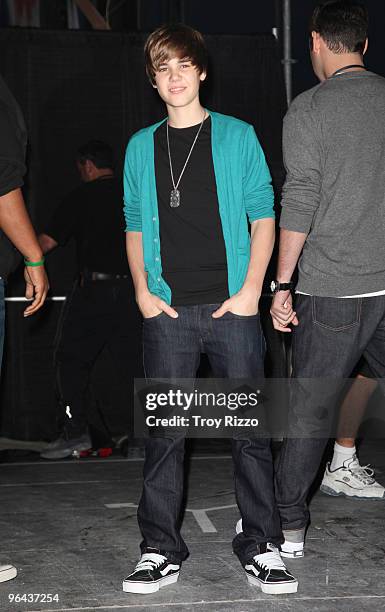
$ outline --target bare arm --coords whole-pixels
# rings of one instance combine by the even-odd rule
[[[277,280],[283,283],[290,282],[307,237],[307,233],[297,232],[281,228],[280,233],[280,241],[278,262],[277,275]],[[279,291],[274,297],[271,309],[271,313],[275,329],[285,332],[291,332],[291,329],[287,326],[291,323],[298,326],[298,320],[292,306],[292,296],[290,291]]]
[[[274,245],[275,233],[275,222],[273,218],[266,218],[255,221],[251,224],[251,250],[249,266],[245,281],[242,289],[248,290],[252,290],[260,296],[265,275],[272,253]]]
[[[15,246],[23,255],[28,261],[40,261],[42,258],[42,251],[37,239],[28,214],[24,204],[22,193],[20,189],[16,189],[0,197],[0,227]],[[25,309],[24,314],[25,317],[32,315],[43,305],[49,288],[48,280],[43,266],[25,268],[26,291],[24,296],[28,299],[33,299],[32,304]]]
[[[36,262],[42,258],[42,251],[38,242],[27,211],[25,207],[21,189],[18,188],[0,197],[0,227],[18,250],[22,253],[25,258]]]
[[[251,248],[249,265],[246,277],[243,285],[240,291],[224,302],[218,310],[213,315],[214,318],[218,318],[228,311],[242,315],[253,315],[257,313],[263,282],[268,264],[270,260],[274,244],[275,228],[275,221],[271,218],[265,218],[254,221],[251,225]]]
[[[291,231],[281,227],[280,234],[279,255],[278,259],[277,276],[277,280],[281,282],[290,282],[300,256],[308,234],[300,232]]]
[[[48,235],[49,234],[42,233],[38,235],[38,241],[41,249],[44,254],[48,253],[49,252],[58,246],[58,242]]]
[[[126,244],[127,256],[135,290],[137,304],[144,318],[150,318],[159,314],[163,311],[170,316],[174,318],[178,316],[177,312],[164,301],[160,298],[150,293],[147,282],[147,274],[144,268],[142,236],[142,232],[136,232],[128,231],[126,234]]]

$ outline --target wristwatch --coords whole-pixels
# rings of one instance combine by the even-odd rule
[[[273,280],[270,285],[270,289],[273,294],[277,293],[279,291],[292,290],[293,286],[293,282],[291,281],[287,283],[281,283],[277,280]]]

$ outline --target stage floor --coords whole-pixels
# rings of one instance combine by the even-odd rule
[[[227,454],[207,455],[192,455],[187,509],[183,525],[183,535],[190,549],[190,557],[183,565],[178,583],[148,596],[124,594],[121,589],[121,581],[132,569],[138,557],[139,532],[136,521],[136,510],[141,488],[142,461],[118,458],[74,460],[60,462],[22,461],[1,464],[0,559],[17,565],[19,576],[14,580],[0,584],[0,609],[6,612],[84,610],[106,611],[110,610],[183,612],[272,611],[340,611],[385,610],[385,570],[384,555],[385,501],[364,501],[330,497],[318,492],[311,503],[312,525],[307,536],[305,558],[286,563],[300,581],[298,593],[284,596],[269,596],[248,585],[243,571],[231,548],[231,541],[238,516],[233,493],[231,457]],[[363,444],[360,455],[362,463],[374,463],[379,482],[385,483],[385,444],[378,440]],[[25,594],[41,595],[37,603],[10,602],[11,597]],[[57,595],[58,601],[42,603],[44,594]]]

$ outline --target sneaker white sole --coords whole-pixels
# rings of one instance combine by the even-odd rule
[[[281,557],[293,559],[303,558],[304,556],[304,552],[302,548],[302,550],[294,551],[284,551],[281,547],[280,555],[281,553]]]
[[[285,540],[281,547],[281,555],[282,557],[294,559],[301,558],[304,556],[304,542],[292,542]]]
[[[179,572],[170,576],[166,576],[156,581],[150,583],[126,581],[123,581],[123,591],[130,593],[144,594],[153,593],[159,591],[159,589],[174,583],[176,583],[179,577]]]
[[[84,443],[86,444],[79,445],[75,448],[62,451],[43,451],[40,455],[41,458],[54,460],[59,459],[63,459],[71,456],[74,451],[78,451],[78,452],[90,450],[91,447],[89,443]]]
[[[353,490],[355,489],[350,489],[346,491],[341,490],[339,491],[332,488],[325,484],[321,484],[320,491],[328,495],[336,497],[336,496],[340,496],[357,499],[366,500],[372,500],[385,501],[384,493],[381,497],[379,496],[359,495]]]
[[[255,577],[248,575],[247,576],[249,584],[254,586],[258,586],[264,593],[273,595],[277,594],[296,593],[298,589],[298,581],[293,581],[276,584],[267,584]]]
[[[14,566],[8,565],[10,566],[5,566],[1,569],[0,570],[0,583],[3,582],[13,579],[17,576],[17,570]]]

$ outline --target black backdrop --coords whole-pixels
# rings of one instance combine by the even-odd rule
[[[78,145],[91,138],[100,138],[108,141],[116,150],[120,170],[126,143],[132,133],[164,116],[164,110],[155,91],[149,85],[143,66],[142,52],[145,35],[125,33],[88,32],[0,29],[0,71],[18,100],[24,112],[29,133],[28,172],[25,195],[36,230],[41,231],[62,196],[78,183],[74,155]],[[266,154],[276,189],[279,193],[283,178],[281,154],[281,126],[285,108],[285,94],[277,43],[272,35],[212,35],[206,37],[211,59],[209,75],[202,93],[203,101],[209,108],[244,119],[254,125]],[[2,434],[16,438],[33,439],[50,438],[54,432],[56,420],[56,402],[53,389],[52,349],[57,321],[61,308],[60,303],[50,303],[32,320],[24,321],[21,316],[22,305],[9,303],[7,307],[7,333],[4,369],[0,393]],[[111,365],[106,354],[97,366],[94,386],[113,432],[124,431],[127,408],[123,386],[111,376]],[[53,295],[68,292],[74,274],[74,246],[68,245],[49,256],[48,267]],[[21,295],[22,283],[15,275],[8,288],[8,295]],[[137,342],[138,334],[133,328],[133,342]]]

